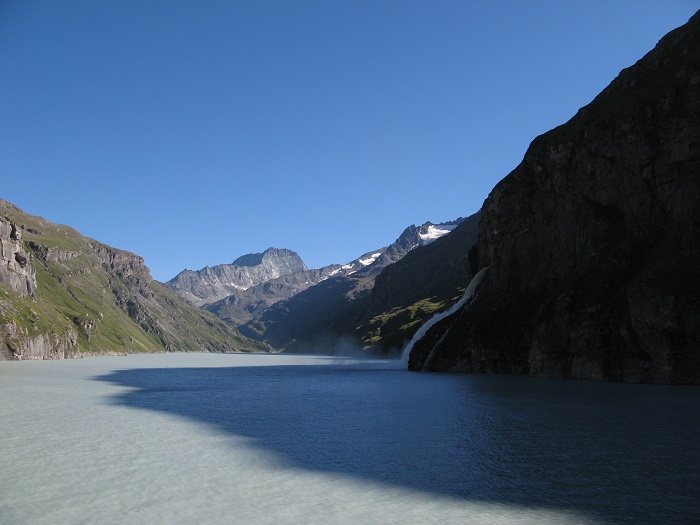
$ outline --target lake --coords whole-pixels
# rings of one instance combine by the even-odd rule
[[[424,374],[407,372],[387,362],[325,357],[275,355],[161,354],[60,361],[0,362],[0,524],[324,524],[683,524],[700,523],[700,389],[696,387],[616,384],[506,376]]]

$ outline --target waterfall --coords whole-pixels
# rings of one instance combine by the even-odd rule
[[[488,268],[488,266],[480,270],[473,278],[466,289],[464,294],[460,300],[447,310],[436,314],[419,328],[404,350],[400,361],[402,366],[407,367],[410,353],[413,348],[414,344],[424,336],[430,328],[443,319],[454,313],[465,305],[472,299]],[[432,355],[436,349],[435,347],[431,352]],[[446,334],[439,340],[441,342]]]
[[[438,340],[433,346],[426,359],[423,365],[422,370],[423,372],[428,371],[436,352],[438,348],[449,332],[451,327],[446,329],[444,333],[442,334]]]

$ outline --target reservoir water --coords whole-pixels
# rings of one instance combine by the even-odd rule
[[[700,391],[697,387],[630,385],[503,376],[419,374],[392,368],[388,363],[337,358],[267,355],[168,354],[119,357],[98,357],[72,361],[0,362],[0,524],[9,524],[431,524],[700,524]]]

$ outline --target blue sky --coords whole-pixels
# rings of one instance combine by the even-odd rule
[[[155,279],[166,281],[182,270],[232,262],[238,256],[275,246],[296,250],[310,268],[350,261],[365,252],[391,243],[408,225],[450,220],[477,212],[492,187],[519,163],[532,139],[567,120],[611,82],[620,70],[639,60],[665,33],[686,22],[698,7],[694,0],[484,1],[351,1],[1,0],[0,11],[0,196],[31,213],[75,228],[85,235],[143,256]]]

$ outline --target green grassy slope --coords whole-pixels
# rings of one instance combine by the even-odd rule
[[[257,351],[265,349],[264,345],[249,340],[208,312],[196,309],[178,298],[164,286],[152,279],[143,259],[131,253],[115,249],[83,236],[70,227],[54,224],[39,217],[28,215],[10,203],[0,200],[0,217],[16,225],[21,233],[21,243],[36,267],[37,292],[34,297],[21,297],[6,286],[0,284],[0,340],[16,347],[22,340],[45,334],[60,336],[75,334],[75,345],[80,352],[206,351]]]

